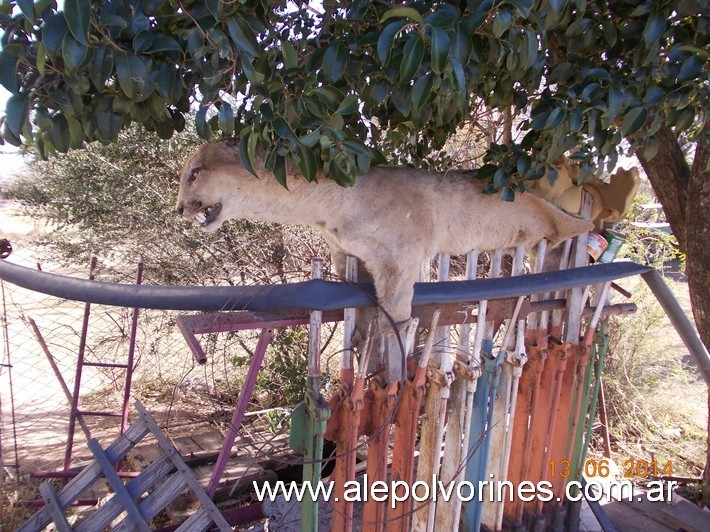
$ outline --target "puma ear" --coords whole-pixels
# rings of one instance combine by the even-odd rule
[[[239,143],[240,143],[240,139],[236,137],[231,137],[224,139],[223,142],[225,146],[231,149],[238,149]]]

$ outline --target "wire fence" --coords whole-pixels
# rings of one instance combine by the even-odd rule
[[[92,305],[48,296],[2,282],[2,313],[3,343],[0,371],[0,447],[3,470],[12,475],[61,469],[66,455],[71,406],[63,387],[74,393],[76,378],[80,379],[79,410],[120,413],[126,386],[128,353],[131,348],[133,309],[101,305]],[[199,339],[207,356],[206,364],[197,363],[176,325],[179,312],[140,309],[135,336],[131,397],[143,401],[170,435],[185,435],[185,426],[219,429],[228,421],[259,331],[204,335]],[[92,435],[107,445],[119,435],[120,417],[85,415],[84,419]],[[283,388],[271,386],[266,375],[254,400],[254,411],[278,405],[283,398]],[[99,281],[105,273],[113,282],[136,283],[135,272],[117,272],[100,263],[95,276]],[[71,464],[91,459],[77,424]],[[58,267],[41,264],[42,270],[80,278],[89,277],[89,269]],[[285,417],[277,412],[273,419],[267,417],[265,422],[277,427]],[[79,374],[77,362],[82,351],[84,364]],[[53,370],[50,356],[58,371]]]

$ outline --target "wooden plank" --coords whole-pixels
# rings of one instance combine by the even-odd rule
[[[79,498],[81,494],[102,477],[102,470],[100,465],[94,461],[83,470],[63,488],[57,496],[60,506],[66,508]],[[137,420],[125,433],[111,444],[105,451],[108,458],[115,464],[122,458],[148,433],[148,426],[141,420]],[[18,529],[28,531],[41,530],[52,522],[47,506],[38,511]]]
[[[157,482],[174,470],[174,466],[168,458],[164,456],[160,459],[155,461],[134,478],[127,484],[127,488],[132,497],[137,499],[150,488],[154,486]],[[102,530],[106,527],[124,511],[119,499],[117,497],[113,497],[100,508],[79,524],[75,529],[78,532],[91,532],[97,530]]]
[[[194,457],[196,453],[201,453],[203,450],[199,445],[191,436],[186,436],[182,437],[174,438],[173,437],[172,442],[182,457],[189,459],[190,458]]]
[[[704,532],[710,530],[710,514],[704,511],[694,504],[685,499],[677,499],[675,503],[662,509],[660,514],[663,521],[674,527],[682,528],[688,532]]]
[[[159,444],[166,454],[170,457],[174,464],[206,511],[208,511],[212,519],[219,529],[225,532],[231,532],[232,529],[206,493],[200,485],[189,467],[183,461],[177,451],[160,429],[157,424],[140,402],[136,402],[135,406],[141,416],[157,440]]]
[[[212,523],[212,519],[208,512],[203,508],[194,513],[177,528],[176,532],[184,532],[203,531],[209,529]]]
[[[56,494],[51,485],[47,481],[46,483],[41,484],[39,490],[45,503],[45,507],[48,508],[49,513],[56,528],[60,532],[71,532],[71,527],[64,514],[64,508],[59,503]]]
[[[148,496],[140,503],[140,507],[143,514],[152,518],[159,513],[184,491],[189,487],[186,481],[180,474],[174,474],[165,481],[161,486]]]
[[[111,487],[115,493],[114,497],[118,497],[127,514],[126,519],[135,530],[149,531],[146,520],[140,511],[139,507],[134,503],[133,498],[114,469],[114,463],[111,462],[96,439],[92,438],[88,443],[90,449],[96,460],[101,466],[105,477]]]

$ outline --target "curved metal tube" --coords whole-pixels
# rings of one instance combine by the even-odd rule
[[[30,290],[61,298],[97,304],[127,307],[189,311],[248,310],[252,311],[313,310],[327,311],[345,308],[363,308],[373,306],[374,290],[371,285],[357,284],[320,280],[274,285],[242,286],[179,286],[139,285],[92,281],[38,271],[0,260],[0,279]],[[413,305],[457,303],[509,298],[599,283],[649,272],[652,268],[628,262],[619,262],[511,278],[483,279],[416,284]]]

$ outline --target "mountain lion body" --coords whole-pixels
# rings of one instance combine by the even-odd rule
[[[362,261],[372,277],[380,304],[397,323],[409,320],[414,287],[421,263],[438,253],[463,254],[475,248],[482,251],[523,245],[529,247],[546,238],[552,246],[592,228],[591,223],[571,216],[532,194],[518,194],[514,202],[504,202],[496,195],[483,194],[481,185],[459,172],[438,173],[406,168],[372,168],[367,174],[359,175],[353,187],[345,188],[321,176],[318,183],[305,181],[297,172],[289,170],[287,191],[259,163],[255,169],[260,178],[256,178],[245,169],[239,157],[237,140],[227,139],[202,145],[186,162],[181,173],[177,209],[185,217],[192,218],[206,231],[215,231],[226,219],[239,218],[261,221],[314,226],[323,234],[329,246],[339,275],[344,273],[346,255],[353,255]]]

